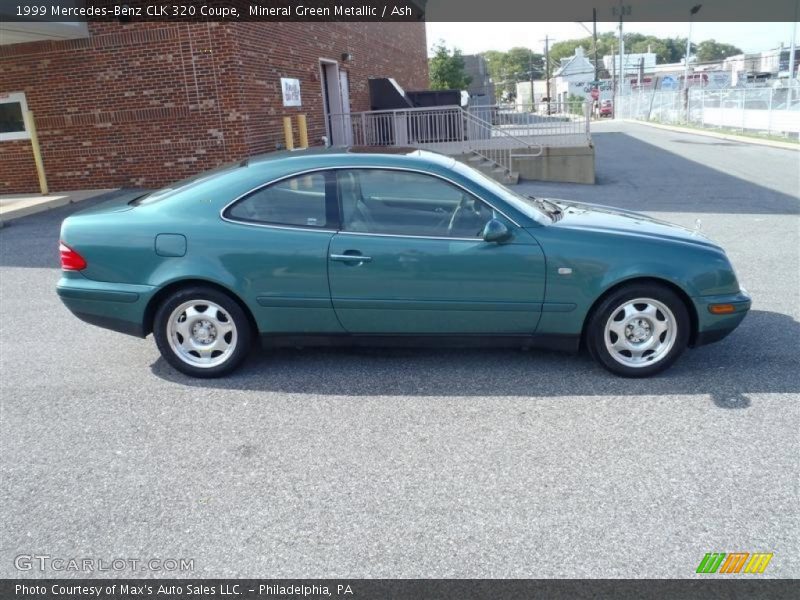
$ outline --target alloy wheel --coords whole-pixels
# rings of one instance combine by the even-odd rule
[[[172,311],[167,322],[167,336],[169,344],[175,355],[188,365],[203,368],[211,368],[225,363],[233,353],[237,344],[237,331],[235,323],[227,311],[214,302],[202,299],[198,299],[182,303]]]
[[[628,367],[639,368],[656,364],[667,356],[674,345],[677,335],[677,322],[672,312],[663,302],[650,298],[637,298],[632,300],[628,300],[612,311],[604,329],[604,340],[607,351],[616,362]]]

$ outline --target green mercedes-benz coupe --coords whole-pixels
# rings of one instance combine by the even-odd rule
[[[576,350],[584,346],[602,366],[621,376],[646,377],[667,368],[687,348],[720,340],[740,324],[751,304],[722,248],[698,233],[636,213],[576,202],[522,196],[451,158],[415,149],[309,149],[264,155],[218,169],[129,201],[109,201],[67,218],[62,225],[60,250],[63,273],[56,290],[69,310],[86,322],[142,337],[152,332],[161,354],[175,369],[198,378],[225,375],[242,363],[256,338],[269,345],[370,344],[496,344]]]

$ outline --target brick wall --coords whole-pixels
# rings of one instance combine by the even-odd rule
[[[24,91],[29,108],[34,112],[50,189],[59,190],[113,187],[155,187],[251,154],[271,151],[283,140],[282,117],[287,114],[307,113],[310,143],[317,145],[325,134],[319,64],[320,57],[339,61],[341,69],[348,70],[352,111],[369,109],[367,78],[392,76],[407,90],[426,89],[428,82],[424,23],[139,23],[126,25],[115,23],[90,23],[91,38],[0,46],[0,93]],[[28,141],[1,141],[0,146],[0,193],[37,191],[37,177]],[[300,78],[303,107],[283,108],[280,77]],[[341,55],[346,52],[354,58],[342,64]]]

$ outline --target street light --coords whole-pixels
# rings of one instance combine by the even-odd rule
[[[688,89],[689,60],[691,45],[692,25],[693,21],[692,18],[699,12],[702,7],[702,4],[697,4],[690,9],[689,24],[689,33],[687,39],[687,43],[685,59],[684,88],[684,89]]]

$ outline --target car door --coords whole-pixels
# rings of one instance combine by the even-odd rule
[[[337,316],[347,332],[368,334],[522,334],[534,332],[539,320],[544,293],[544,256],[536,240],[495,209],[463,188],[435,175],[399,169],[349,169],[338,171],[337,185],[342,229],[331,239],[328,270],[332,302]],[[484,241],[480,233],[491,218],[501,220],[510,230],[510,238],[502,243]]]
[[[260,331],[272,333],[343,333],[331,303],[327,273],[327,259],[330,241],[338,227],[338,211],[336,203],[335,174],[329,171],[317,171],[287,177],[259,188],[232,204],[222,212],[231,229],[226,238],[227,243],[219,258],[230,272],[237,275],[237,286],[253,310]]]

